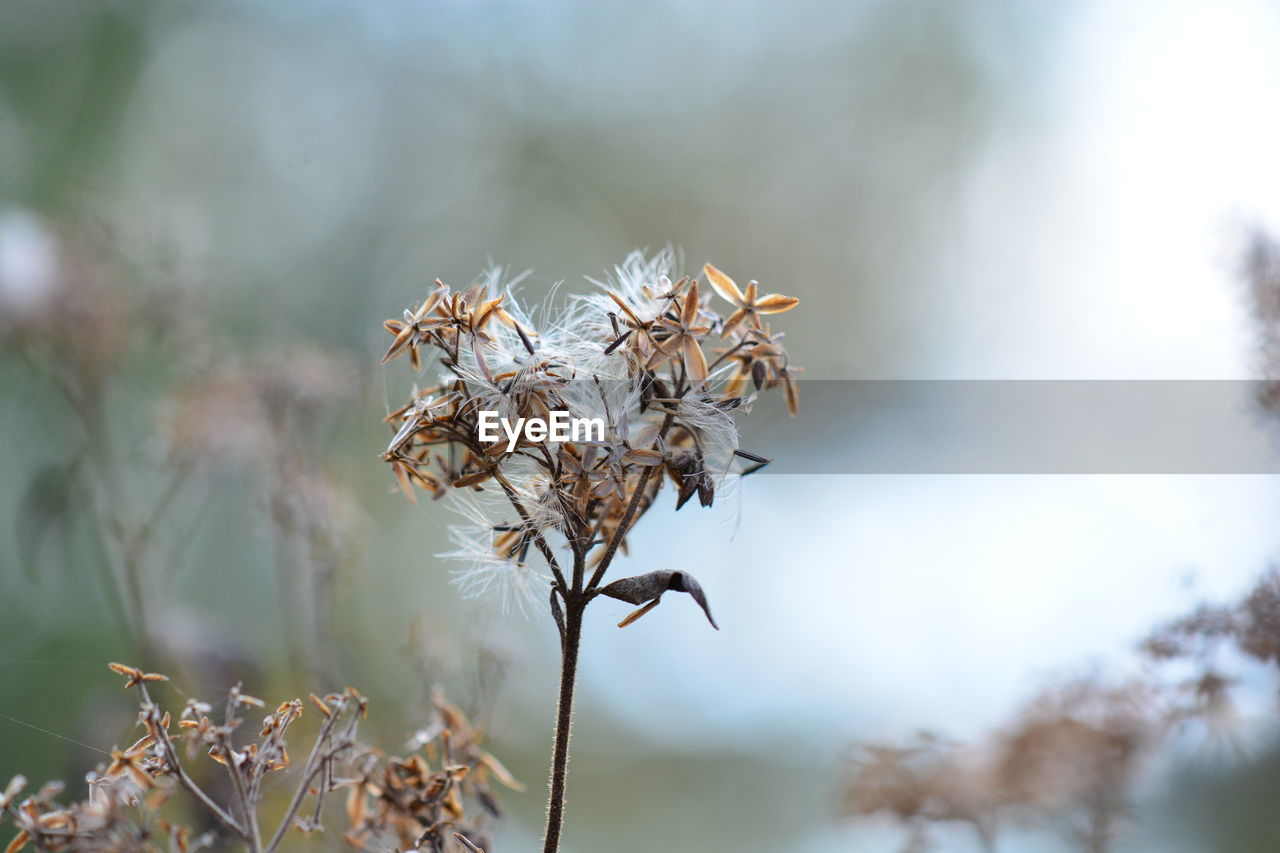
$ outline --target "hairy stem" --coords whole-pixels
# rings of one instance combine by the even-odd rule
[[[544,853],[558,853],[564,812],[568,758],[572,721],[572,709],[585,601],[580,595],[571,595],[566,602],[565,628],[562,640],[562,660],[547,816],[547,825],[544,844]]]

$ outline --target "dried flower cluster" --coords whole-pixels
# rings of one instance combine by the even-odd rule
[[[721,271],[705,266],[706,279],[732,310],[728,318],[715,312],[710,294],[691,278],[671,281],[672,252],[648,258],[637,252],[620,265],[601,293],[574,296],[564,313],[538,322],[501,291],[497,269],[461,292],[438,281],[425,300],[385,326],[395,337],[383,361],[407,353],[416,369],[426,349],[437,355],[442,377],[388,417],[395,434],[383,456],[411,501],[417,488],[437,498],[454,491],[456,504],[468,523],[454,528],[455,556],[471,564],[460,580],[468,589],[498,589],[510,603],[524,598],[544,576],[529,564],[530,553],[540,552],[558,585],[569,586],[551,549],[558,545],[588,556],[588,566],[599,570],[618,547],[625,547],[625,530],[653,504],[666,480],[677,490],[677,509],[695,497],[707,507],[735,476],[762,466],[766,461],[738,448],[734,412],[750,410],[749,389],[783,388],[793,414],[797,405],[796,367],[791,366],[779,335],[761,321],[761,315],[788,311],[798,300],[778,295],[759,296],[754,281],[743,292]],[[507,440],[481,441],[477,414],[487,409],[507,418],[545,418],[552,410],[606,422],[605,440],[563,443],[522,441],[515,453],[506,454]]]
[[[1131,815],[1136,780],[1158,750],[1167,749],[1191,732],[1211,743],[1225,742],[1237,758],[1251,733],[1243,729],[1237,694],[1247,682],[1228,670],[1225,661],[1248,661],[1265,668],[1280,668],[1280,570],[1271,569],[1236,604],[1201,607],[1154,630],[1140,645],[1145,675],[1113,686],[1096,677],[1076,679],[1045,692],[1004,726],[974,744],[954,744],[924,734],[904,744],[872,743],[858,744],[845,787],[845,812],[851,816],[892,815],[907,831],[906,851],[928,850],[933,828],[949,823],[969,825],[987,849],[994,850],[1001,828],[1051,829],[1079,850],[1098,853],[1114,850]]]
[[[689,592],[714,624],[702,587],[684,570],[662,570],[604,585],[604,577],[635,521],[654,505],[665,481],[674,486],[677,510],[692,499],[708,507],[739,478],[768,462],[739,448],[734,414],[749,411],[756,391],[781,388],[793,415],[798,406],[796,374],[781,341],[762,317],[787,311],[799,303],[794,297],[760,294],[754,281],[743,290],[715,266],[704,266],[705,283],[674,273],[674,254],[668,250],[650,257],[633,252],[594,293],[571,296],[563,310],[530,314],[520,307],[497,269],[460,292],[438,281],[424,299],[384,326],[394,336],[383,362],[407,353],[414,368],[422,368],[424,351],[435,356],[441,374],[436,385],[414,392],[407,404],[387,417],[394,435],[382,456],[411,501],[417,489],[438,498],[448,495],[466,522],[450,529],[457,550],[447,556],[467,562],[457,579],[468,592],[496,591],[507,604],[523,604],[550,581],[550,608],[562,638],[562,674],[545,851],[558,849],[572,699],[583,610],[599,594],[640,605],[623,626],[655,607],[666,591]],[[553,411],[604,424],[603,436],[558,442],[524,436],[510,453],[507,437],[485,441],[480,412],[495,412],[510,423],[524,417],[548,420]]]
[[[902,850],[916,853],[930,848],[934,827],[946,824],[969,826],[985,850],[995,850],[999,831],[1010,826],[1055,830],[1076,849],[1100,853],[1111,849],[1130,810],[1130,789],[1141,760],[1148,755],[1172,722],[1157,710],[1159,705],[1149,686],[1136,682],[1112,686],[1086,677],[1046,691],[1005,726],[977,744],[958,744],[924,733],[903,744],[869,743],[857,746],[844,793],[845,813],[860,818],[884,812],[900,822],[908,834]]]
[[[1258,365],[1265,381],[1260,384],[1258,401],[1263,410],[1274,416],[1280,412],[1280,314],[1280,243],[1271,235],[1259,229],[1249,235],[1243,258],[1243,275],[1249,286],[1255,316],[1257,337],[1256,346]]]
[[[326,806],[335,799],[344,804],[347,845],[362,850],[400,849],[438,853],[470,853],[491,848],[483,819],[500,814],[498,804],[488,785],[490,778],[518,788],[508,771],[480,746],[481,737],[458,709],[436,696],[434,721],[415,735],[409,758],[390,757],[357,741],[357,728],[368,712],[368,700],[355,690],[288,701],[265,715],[255,737],[242,734],[246,714],[265,705],[236,686],[228,694],[219,724],[211,721],[212,705],[189,697],[176,719],[151,699],[147,684],[169,681],[167,676],[113,663],[111,669],[126,678],[126,687],[140,690],[139,722],[145,733],[127,749],[112,748],[109,761],[88,775],[89,799],[63,806],[56,801],[63,787],[56,782],[23,799],[26,779],[15,776],[0,797],[0,822],[8,816],[19,829],[4,853],[16,853],[29,845],[44,851],[91,851],[95,853],[184,853],[215,845],[217,833],[196,834],[177,818],[171,801],[178,795],[241,841],[250,853],[274,853],[292,830],[308,836],[325,831]],[[318,731],[299,771],[290,757],[286,737],[304,713],[318,717]],[[295,784],[282,816],[269,834],[263,824],[268,792],[283,790],[268,780],[293,774]],[[217,788],[196,781],[204,773],[193,765],[202,754],[221,766],[227,779]],[[466,804],[479,805],[478,813],[469,818]]]
[[[1189,614],[1163,625],[1149,635],[1142,643],[1144,653],[1158,662],[1188,662],[1203,672],[1195,684],[1195,692],[1203,697],[1208,691],[1216,694],[1227,689],[1233,681],[1215,671],[1224,649],[1230,648],[1260,664],[1280,667],[1280,569],[1273,567],[1238,601],[1229,605],[1202,605]],[[1215,691],[1202,682],[1207,678],[1213,682],[1222,682]]]

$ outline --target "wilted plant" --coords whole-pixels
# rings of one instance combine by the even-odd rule
[[[324,467],[320,439],[334,412],[360,388],[341,353],[312,345],[281,347],[246,353],[217,342],[209,323],[206,289],[184,286],[179,277],[130,260],[109,235],[69,222],[48,222],[29,213],[0,212],[0,296],[0,352],[20,355],[30,368],[41,394],[32,408],[58,423],[50,459],[41,460],[18,500],[15,540],[22,566],[33,585],[47,574],[45,551],[87,539],[109,608],[143,660],[177,663],[191,625],[171,607],[172,579],[220,488],[218,472],[231,466],[247,469],[266,508],[280,588],[281,628],[294,671],[328,679],[334,650],[323,626],[331,621],[335,580],[358,563],[360,532],[358,503],[349,487]]]
[[[559,849],[573,699],[584,611],[601,594],[640,606],[619,625],[627,625],[657,605],[666,591],[690,593],[714,626],[706,596],[698,582],[685,570],[661,570],[605,583],[605,577],[635,521],[653,506],[664,481],[675,487],[677,509],[695,497],[706,507],[739,476],[758,469],[768,461],[738,448],[734,414],[750,410],[749,389],[783,388],[792,414],[797,410],[796,374],[780,341],[761,317],[791,309],[799,300],[777,294],[760,296],[754,281],[743,291],[716,267],[704,266],[705,282],[733,308],[728,317],[717,312],[698,279],[672,279],[673,253],[667,250],[649,258],[634,252],[595,293],[571,296],[562,312],[533,316],[520,308],[496,269],[461,292],[437,281],[425,299],[385,326],[394,337],[383,362],[407,353],[417,369],[424,349],[437,358],[441,379],[387,417],[395,434],[383,455],[410,501],[418,489],[438,498],[448,495],[466,521],[449,532],[458,549],[447,556],[467,562],[457,581],[471,592],[493,591],[520,607],[549,583],[550,609],[561,639],[562,662],[545,843],[547,853]],[[559,413],[601,425],[601,431],[554,442],[546,433],[493,436],[482,428],[482,413],[494,413],[509,424]]]
[[[282,617],[279,621],[292,669],[310,680],[329,680],[334,672],[332,636],[322,627],[333,622],[333,594],[338,576],[353,572],[360,555],[360,512],[353,491],[326,468],[318,437],[338,405],[354,396],[357,379],[337,355],[308,346],[292,346],[287,354],[277,350],[231,360],[201,372],[168,399],[165,436],[175,463],[240,466],[251,470],[267,512]]]
[[[139,650],[147,650],[153,634],[154,539],[161,521],[189,480],[191,468],[185,461],[168,467],[161,486],[148,495],[145,508],[131,506],[129,480],[135,473],[122,464],[118,431],[109,414],[115,387],[131,356],[144,349],[169,347],[179,335],[198,338],[182,319],[200,312],[184,312],[184,292],[170,281],[139,283],[129,276],[126,263],[110,241],[89,229],[62,222],[56,226],[25,211],[6,211],[0,218],[0,243],[21,262],[8,257],[0,283],[0,347],[21,355],[42,387],[57,391],[59,423],[72,427],[64,447],[33,474],[25,489],[18,509],[17,544],[22,563],[32,581],[41,575],[39,559],[46,542],[72,539],[72,523],[82,519],[96,543],[109,600],[122,626],[131,630]]]
[[[342,838],[353,848],[367,850],[394,849],[448,853],[469,853],[490,848],[483,817],[498,814],[498,804],[488,786],[490,776],[511,787],[518,785],[505,768],[481,746],[481,735],[459,710],[436,695],[434,719],[414,736],[408,758],[391,757],[358,741],[358,726],[368,713],[368,700],[356,690],[283,702],[264,718],[256,737],[243,735],[244,716],[265,704],[235,687],[228,693],[219,724],[211,721],[213,705],[189,697],[176,719],[152,699],[147,684],[169,681],[167,676],[117,664],[110,667],[139,691],[139,724],[146,733],[127,749],[112,748],[109,762],[88,774],[89,799],[65,805],[57,803],[62,783],[52,783],[23,799],[26,779],[15,776],[0,795],[0,822],[9,817],[19,830],[4,852],[17,853],[29,844],[42,851],[88,851],[92,853],[185,853],[214,845],[216,833],[197,834],[173,817],[165,806],[177,794],[240,840],[251,853],[275,853],[292,828],[308,836],[326,830],[322,822],[330,796],[343,800],[347,830]],[[305,713],[319,717],[318,730],[299,772],[290,757],[286,736]],[[265,805],[275,776],[292,776],[295,783],[281,818],[266,827]],[[220,790],[197,781],[196,758],[203,754],[222,767],[226,778]],[[468,802],[481,808],[468,817]]]
[[[967,825],[975,832],[984,850],[995,851],[1000,830],[1011,825],[1055,831],[1076,849],[1090,853],[1111,851],[1130,812],[1131,788],[1143,761],[1181,718],[1169,702],[1170,695],[1151,682],[1132,681],[1113,685],[1095,677],[1074,679],[1045,690],[1005,725],[987,737],[970,744],[951,743],[925,733],[903,743],[864,743],[857,746],[844,789],[844,811],[851,816],[890,815],[908,831],[903,850],[913,853],[929,849],[931,829],[942,824]]]

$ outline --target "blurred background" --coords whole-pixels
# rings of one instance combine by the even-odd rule
[[[448,548],[442,507],[402,500],[377,456],[412,378],[400,362],[381,369],[382,322],[422,297],[434,277],[462,286],[490,261],[533,272],[527,291],[585,287],[633,249],[678,245],[693,272],[705,261],[802,301],[777,324],[807,379],[1239,379],[1259,375],[1257,324],[1242,270],[1245,228],[1280,227],[1280,13],[1267,2],[576,3],[86,2],[0,0],[0,632],[0,776],[80,779],[101,749],[126,740],[133,712],[103,661],[166,662],[180,692],[213,695],[235,680],[268,699],[352,683],[371,695],[383,744],[406,736],[435,682],[484,722],[492,747],[529,789],[506,797],[497,850],[533,850],[540,836],[558,654],[549,620],[461,599],[437,553]],[[1056,674],[1121,667],[1152,626],[1197,604],[1240,596],[1277,553],[1280,482],[1269,476],[846,476],[754,476],[735,507],[651,513],[635,533],[631,568],[697,566],[723,631],[710,631],[694,607],[679,601],[618,632],[625,604],[603,604],[588,618],[564,849],[568,851],[892,851],[903,839],[891,817],[851,818],[844,789],[852,743],[928,730],[967,741],[996,729]],[[1254,703],[1238,711],[1257,745],[1225,760],[1192,746],[1140,775],[1133,820],[1106,850],[1275,850],[1280,757],[1261,737],[1277,720],[1269,681],[1258,680]],[[1000,850],[1081,850],[1060,833],[1014,825]],[[975,833],[939,827],[931,839],[941,851],[981,850]]]

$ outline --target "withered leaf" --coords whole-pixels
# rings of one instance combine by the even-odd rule
[[[702,609],[713,628],[718,630],[718,626],[711,614],[707,598],[700,584],[688,573],[677,570],[661,570],[612,582],[600,590],[601,594],[635,605],[655,604],[666,591],[687,592]],[[646,611],[652,607],[645,607]]]

